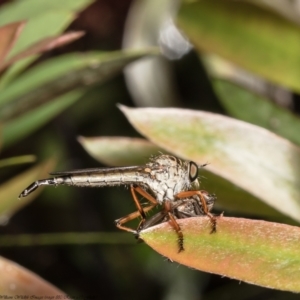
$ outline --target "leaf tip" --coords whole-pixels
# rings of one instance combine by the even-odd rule
[[[122,104],[121,103],[117,103],[117,106],[125,115],[127,110],[128,111],[130,108],[129,107]]]
[[[82,136],[77,136],[77,140],[81,145],[82,143],[82,141],[83,143],[85,138]]]

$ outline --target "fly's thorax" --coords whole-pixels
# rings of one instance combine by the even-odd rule
[[[160,155],[160,156],[152,158],[151,162],[147,166],[147,170],[149,174],[147,178],[147,183],[146,183],[151,190],[154,194],[158,202],[162,203],[166,200],[175,201],[175,195],[183,191],[188,190],[191,184],[189,177],[188,170],[189,170],[188,163],[177,158],[172,156],[166,155]]]

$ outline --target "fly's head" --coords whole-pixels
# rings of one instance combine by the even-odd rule
[[[147,179],[147,184],[152,191],[155,195],[158,202],[162,203],[166,200],[175,201],[175,195],[180,192],[192,189],[199,189],[198,172],[198,165],[191,161],[184,161],[174,156],[168,155],[160,155],[151,158],[150,163],[147,164],[147,168],[149,175]]]

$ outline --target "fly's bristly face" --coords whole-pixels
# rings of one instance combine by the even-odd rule
[[[147,169],[149,173],[146,184],[154,194],[157,201],[161,204],[166,200],[175,201],[175,195],[183,191],[189,190],[195,186],[199,186],[198,177],[198,167],[196,163],[187,161],[183,161],[178,158],[174,156],[168,155],[161,155],[150,158],[150,163],[147,164]]]

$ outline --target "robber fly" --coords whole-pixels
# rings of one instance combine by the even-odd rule
[[[129,185],[134,202],[138,210],[115,221],[116,226],[120,229],[134,234],[138,236],[141,230],[159,223],[159,216],[161,216],[161,221],[168,220],[178,235],[178,240],[179,252],[184,250],[183,243],[183,234],[179,225],[175,219],[181,216],[190,214],[187,212],[189,204],[193,206],[196,200],[201,211],[194,210],[190,208],[193,215],[207,215],[210,219],[212,227],[211,232],[216,232],[216,219],[210,212],[211,207],[208,203],[208,199],[207,192],[199,191],[198,168],[205,165],[198,166],[195,162],[189,161],[183,161],[173,155],[160,155],[151,157],[147,164],[140,166],[86,169],[62,172],[51,173],[54,177],[37,181],[28,186],[19,196],[19,198],[27,196],[39,187],[44,185],[49,186],[66,185],[84,187],[101,187],[106,186]],[[161,215],[157,215],[157,219],[152,219],[152,221],[146,223],[146,213],[158,205],[162,206],[162,210]],[[141,220],[136,230],[125,226],[126,223],[141,216]],[[149,205],[144,207],[140,204],[137,193],[149,201]],[[183,208],[183,214],[180,213],[180,207]]]

